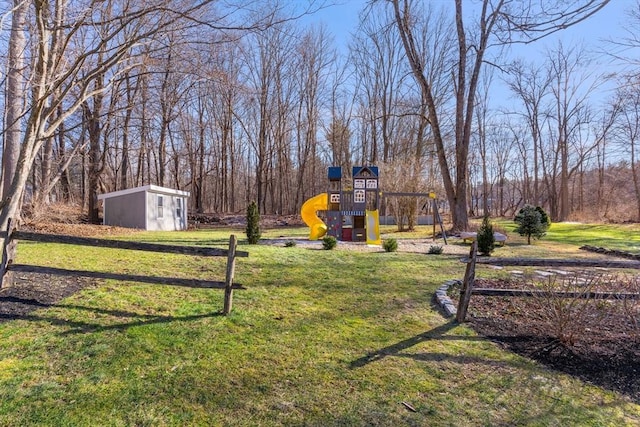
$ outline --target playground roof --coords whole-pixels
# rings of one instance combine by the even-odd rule
[[[328,179],[331,180],[340,180],[342,177],[341,167],[329,167],[328,170]]]
[[[367,171],[372,175],[370,176],[378,177],[378,167],[376,166],[367,166],[363,167],[357,166],[359,167],[353,167],[352,172],[352,176],[362,175],[365,171]]]

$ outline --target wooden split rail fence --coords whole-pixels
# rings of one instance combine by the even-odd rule
[[[160,284],[167,284],[203,288],[224,289],[224,297],[223,314],[227,315],[232,311],[234,289],[245,289],[240,285],[234,284],[235,266],[236,257],[248,257],[250,253],[237,250],[237,239],[235,235],[230,235],[228,249],[208,247],[171,245],[115,240],[48,234],[20,231],[9,232],[10,239],[3,252],[0,287],[10,286],[12,272],[40,273],[100,278],[110,278]],[[210,257],[227,257],[225,282],[218,281],[131,275],[66,269],[18,264],[13,263],[13,253],[18,240],[108,248],[157,252]]]
[[[505,297],[532,297],[539,296],[561,298],[640,300],[640,293],[594,292],[551,292],[544,290],[506,289],[474,288],[476,264],[500,266],[523,266],[597,268],[640,269],[640,261],[601,260],[587,259],[582,260],[574,259],[537,259],[507,258],[486,258],[478,259],[477,254],[477,240],[472,243],[469,258],[460,260],[467,264],[461,290],[456,316],[456,321],[464,323],[472,295],[476,295],[494,297],[498,296]]]

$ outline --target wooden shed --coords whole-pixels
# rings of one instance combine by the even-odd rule
[[[98,195],[98,199],[103,201],[103,224],[123,227],[157,231],[161,230],[165,231],[182,230],[187,229],[187,200],[189,196],[189,192],[151,185],[122,190]]]

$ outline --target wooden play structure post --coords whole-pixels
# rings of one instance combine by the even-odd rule
[[[428,197],[432,199],[433,221],[432,239],[435,243],[436,237],[436,221],[437,223],[436,216],[436,211],[437,207],[436,202],[436,197],[434,192],[430,192]]]
[[[447,238],[439,212],[438,208],[437,199],[435,192],[429,192],[429,198],[432,199],[433,221],[433,239],[435,242],[436,236],[436,223],[439,224],[445,245],[448,244]]]
[[[456,316],[456,321],[460,323],[464,322],[465,320],[472,293],[475,279],[475,268],[477,256],[477,248],[478,250],[477,239],[472,242],[468,263],[467,264],[458,306]]]

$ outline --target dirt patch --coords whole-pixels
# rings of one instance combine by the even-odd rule
[[[28,318],[34,310],[47,307],[55,304],[61,300],[81,290],[95,285],[97,281],[91,278],[63,276],[49,274],[13,272],[13,285],[0,289],[0,322],[24,318]],[[87,224],[85,218],[78,207],[57,204],[38,212],[29,212],[20,226],[20,230],[50,234],[69,235],[81,237],[102,237],[135,233],[138,230],[108,226]]]
[[[577,377],[587,382],[624,394],[636,403],[640,403],[640,314],[640,302],[599,300],[588,304],[576,303],[572,315],[567,315],[571,301],[564,301],[559,309],[551,300],[538,298],[492,297],[474,296],[469,307],[468,318],[470,326],[479,333],[509,350],[537,361],[548,367]],[[515,284],[509,281],[477,279],[476,286],[490,288],[513,288]]]
[[[223,227],[246,227],[246,213],[232,214],[190,213],[188,219],[189,227],[200,229]],[[273,228],[293,226],[303,226],[304,224],[299,215],[272,215],[262,214],[260,217],[260,225],[264,228]]]
[[[66,235],[80,237],[106,237],[114,235],[124,235],[137,233],[141,230],[112,226],[85,224],[71,224],[48,222],[40,222],[38,223],[26,223],[20,227],[20,230],[29,231],[47,234]]]
[[[46,274],[14,273],[14,285],[0,290],[0,322],[19,319],[29,318],[30,314],[36,309],[48,307],[73,294],[83,289],[94,286],[95,280],[86,278],[74,277],[65,277]]]

